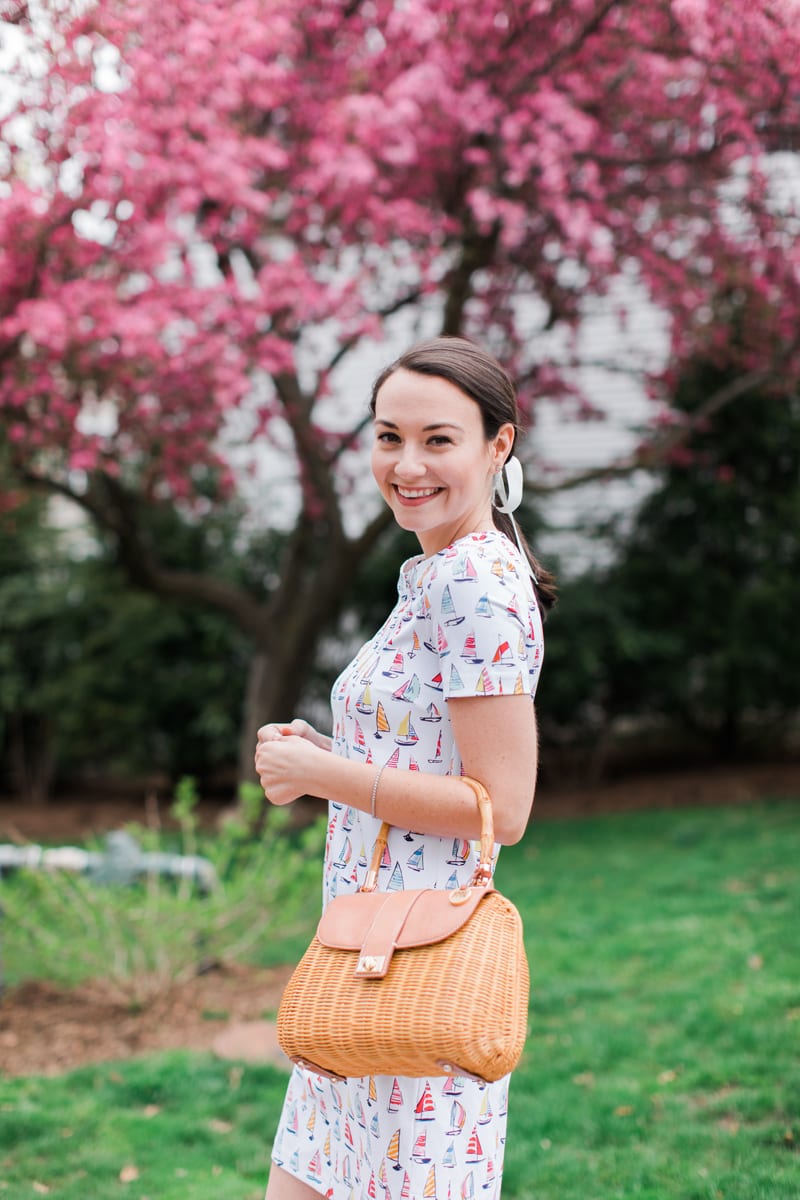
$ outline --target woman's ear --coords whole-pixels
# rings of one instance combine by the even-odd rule
[[[511,453],[513,448],[516,433],[515,426],[510,422],[501,426],[493,441],[494,463],[494,470],[499,471]]]

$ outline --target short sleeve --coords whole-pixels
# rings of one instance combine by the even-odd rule
[[[517,550],[502,537],[471,544],[456,555],[443,555],[427,584],[432,643],[439,654],[443,693],[446,697],[515,694],[535,695],[543,653],[542,621],[527,568]]]

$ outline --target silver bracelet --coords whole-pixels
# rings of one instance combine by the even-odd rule
[[[376,818],[376,803],[378,787],[383,770],[385,769],[386,763],[385,763],[380,766],[375,775],[372,788],[370,803],[370,812],[372,817]]]

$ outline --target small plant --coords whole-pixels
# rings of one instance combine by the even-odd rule
[[[238,813],[213,834],[201,834],[198,828],[196,788],[192,779],[181,780],[170,811],[178,826],[177,834],[132,824],[125,830],[147,856],[175,854],[205,857],[213,869],[217,885],[203,893],[190,875],[174,879],[157,870],[147,870],[131,883],[106,882],[65,870],[37,871],[22,869],[0,883],[5,969],[14,980],[38,975],[56,983],[72,985],[87,979],[98,980],[115,999],[137,1008],[195,975],[225,962],[274,960],[269,945],[305,931],[319,904],[319,866],[325,827],[322,820],[300,832],[289,834],[287,810],[270,808],[264,815],[261,791],[254,785],[242,785]]]

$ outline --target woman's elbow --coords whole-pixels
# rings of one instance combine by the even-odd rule
[[[533,797],[528,802],[518,807],[510,808],[505,811],[496,811],[494,819],[494,833],[495,841],[506,846],[515,845],[523,838],[528,826],[532,809]]]

